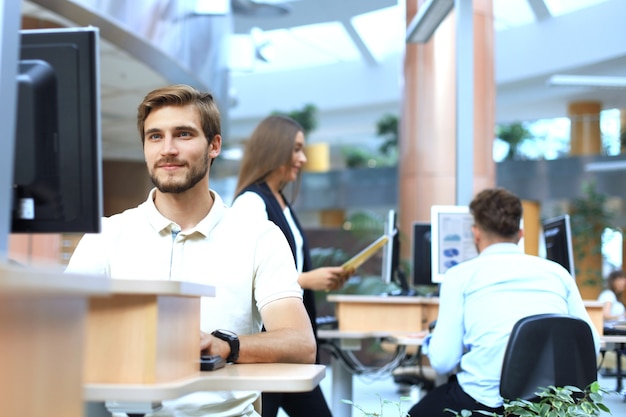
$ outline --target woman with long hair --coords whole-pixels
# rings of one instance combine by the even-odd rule
[[[605,321],[625,320],[626,309],[621,300],[623,292],[626,288],[626,276],[622,269],[611,271],[607,278],[607,288],[598,296],[598,301],[604,302],[603,316]]]
[[[316,332],[316,313],[314,291],[319,289],[328,291],[341,288],[349,275],[341,266],[312,268],[307,239],[291,206],[297,194],[302,167],[306,163],[304,130],[298,122],[286,116],[273,115],[262,120],[253,132],[246,146],[240,169],[233,208],[246,211],[250,217],[256,216],[260,219],[268,219],[275,223],[283,232],[291,247],[299,277],[298,281],[303,289],[303,300],[314,330]],[[300,393],[262,393],[262,417],[275,417],[280,407],[291,417],[304,416],[332,416],[319,386],[310,392]],[[283,192],[288,183],[292,185],[292,200],[288,201]],[[316,362],[319,363],[319,352]]]

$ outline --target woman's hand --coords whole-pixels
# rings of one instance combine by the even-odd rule
[[[313,290],[322,290],[329,291],[342,288],[348,278],[352,275],[351,271],[347,271],[341,267],[321,267],[301,274],[298,280],[299,283],[302,288]]]

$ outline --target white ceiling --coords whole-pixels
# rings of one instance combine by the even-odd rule
[[[230,76],[229,100],[225,124],[228,144],[239,141],[250,132],[258,120],[274,110],[290,111],[310,102],[319,108],[319,127],[311,136],[310,141],[355,142],[374,132],[376,120],[386,113],[399,114],[402,87],[402,51],[404,44],[404,4],[393,0],[293,0],[286,3],[291,10],[286,16],[257,18],[236,14],[233,21],[234,34],[249,34],[253,27],[262,29],[253,33],[263,41],[269,41],[276,57],[274,63],[255,62],[245,71],[234,71]],[[556,73],[596,75],[626,76],[626,0],[568,0],[567,5],[585,8],[566,13],[556,10],[552,0],[493,0],[497,32],[495,45],[497,97],[497,121],[502,122],[564,116],[568,102],[583,100],[599,100],[607,108],[626,108],[626,91],[619,89],[547,87],[547,78]],[[149,89],[175,82],[194,81],[192,76],[171,68],[151,69],[158,57],[149,66],[121,47],[128,38],[106,39],[111,32],[101,29],[102,41],[101,49],[103,155],[108,159],[142,159],[134,118],[137,105]],[[81,17],[68,0],[23,0],[23,13],[69,25],[94,23],[80,21]],[[330,30],[331,41],[322,32],[301,27],[315,24]],[[70,11],[75,22],[67,20],[48,10]],[[321,56],[321,62],[307,62],[317,56]],[[516,3],[520,11],[512,14],[511,9]],[[250,0],[230,0],[244,5]],[[382,9],[380,16],[367,13]],[[365,26],[374,29],[367,32]]]

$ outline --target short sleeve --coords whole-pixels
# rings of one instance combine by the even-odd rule
[[[268,220],[267,209],[264,200],[256,193],[251,191],[247,191],[237,197],[232,204],[232,209],[236,210],[240,215],[257,220]]]

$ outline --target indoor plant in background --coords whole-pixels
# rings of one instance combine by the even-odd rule
[[[446,410],[456,417],[466,417],[479,415],[485,415],[493,417],[506,417],[510,416],[531,417],[583,417],[600,416],[602,412],[610,414],[610,410],[603,402],[603,397],[608,391],[600,387],[597,380],[584,390],[572,386],[540,388],[537,393],[539,399],[533,402],[525,400],[505,400],[503,414],[499,414],[480,410],[476,411],[464,410],[459,411],[453,410]]]
[[[572,232],[572,240],[578,286],[584,299],[596,299],[603,288],[602,251],[602,233],[607,228],[613,228],[613,214],[606,208],[607,196],[597,191],[595,183],[589,182],[582,185],[583,196],[572,201],[571,205],[570,216]]]

